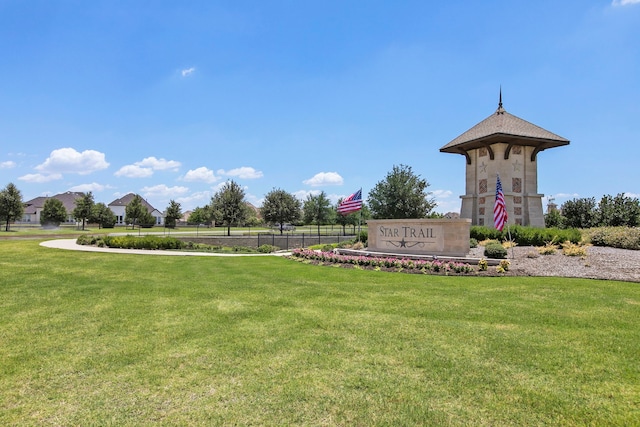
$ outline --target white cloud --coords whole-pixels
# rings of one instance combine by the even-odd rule
[[[452,191],[448,190],[435,190],[430,193],[430,198],[434,198],[437,205],[434,210],[436,212],[445,214],[449,212],[460,212],[461,202],[459,197],[455,196]]]
[[[329,185],[342,185],[344,181],[342,177],[336,172],[320,172],[315,175],[311,178],[303,181],[304,184],[314,187]]]
[[[148,177],[153,175],[153,168],[146,168],[135,165],[126,165],[121,168],[113,174],[118,177],[137,178],[143,178]]]
[[[635,4],[640,4],[640,0],[613,0],[612,2],[612,6],[616,7],[619,6],[625,6]]]
[[[188,171],[182,178],[183,181],[194,182],[203,182],[211,184],[219,180],[219,178],[215,176],[213,171],[205,167],[201,167]]]
[[[166,197],[179,195],[187,193],[190,190],[186,187],[179,186],[169,187],[163,184],[149,187],[143,187],[141,190],[145,198],[154,197]]]
[[[14,168],[16,165],[16,163],[12,161],[7,161],[3,162],[0,162],[0,169],[7,169]]]
[[[310,195],[315,196],[319,195],[322,192],[319,190],[314,190],[308,191],[304,190],[300,190],[293,193],[292,194],[298,199],[302,201],[305,201]]]
[[[208,191],[201,192],[190,193],[186,196],[174,198],[180,204],[183,210],[191,210],[197,207],[203,207],[209,203],[213,194],[212,192]]]
[[[244,167],[232,169],[228,171],[218,170],[218,174],[221,175],[240,178],[243,179],[254,179],[261,178],[264,174],[260,171],[258,171],[251,167]]]
[[[53,173],[55,174],[29,174],[22,176],[18,178],[19,180],[31,183],[44,183],[52,181],[61,179],[63,178],[61,174]]]
[[[181,162],[170,160],[163,159],[165,158],[158,159],[152,156],[153,157],[148,157],[139,162],[133,164],[140,167],[150,168],[154,170],[171,170],[176,171],[181,166]]]
[[[82,175],[86,175],[96,171],[105,169],[110,165],[105,160],[105,154],[94,150],[87,150],[79,152],[72,148],[63,148],[52,151],[45,162],[35,167],[37,171],[47,174],[76,173]]]
[[[181,163],[177,161],[162,159],[164,158],[158,159],[154,156],[145,158],[141,161],[136,162],[131,165],[127,165],[120,168],[115,174],[115,176],[122,177],[120,176],[131,178],[142,178],[152,176],[155,170],[168,170],[177,171],[181,164]]]
[[[191,68],[182,69],[181,72],[182,77],[187,77],[191,75],[196,71],[195,67],[189,67]]]
[[[77,185],[70,188],[69,189],[68,191],[77,192],[100,192],[114,187],[112,187],[108,185],[104,185],[100,184],[93,182],[95,183],[83,184]]]

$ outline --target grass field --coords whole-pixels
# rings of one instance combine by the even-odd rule
[[[37,240],[0,240],[0,425],[341,425],[346,426],[399,425],[640,425],[640,286],[636,283],[550,278],[487,278],[411,275],[314,266],[274,257],[247,258],[171,257],[73,252],[40,247]]]

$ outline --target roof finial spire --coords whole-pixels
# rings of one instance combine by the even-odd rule
[[[497,108],[496,114],[503,114],[505,111],[503,107],[502,101],[502,97],[501,84],[500,86],[499,97],[499,101],[498,110]]]

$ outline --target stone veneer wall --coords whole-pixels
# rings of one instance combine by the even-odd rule
[[[508,216],[508,224],[512,224],[540,227],[544,227],[544,218],[542,204],[543,195],[537,193],[537,166],[536,161],[531,161],[531,157],[534,147],[526,146],[512,146],[508,159],[504,158],[508,143],[497,143],[490,145],[495,157],[491,160],[488,148],[484,147],[468,151],[472,162],[466,166],[466,194],[462,198],[461,218],[470,218],[473,225],[482,225],[493,227],[493,208],[495,200],[496,178],[499,173],[502,184]]]

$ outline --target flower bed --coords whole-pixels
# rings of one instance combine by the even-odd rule
[[[436,274],[454,274],[469,275],[478,273],[478,267],[469,264],[456,262],[417,260],[405,258],[344,255],[332,252],[318,251],[307,249],[297,249],[292,252],[291,257],[298,260],[306,260],[319,264],[325,264],[349,266],[356,268],[390,271],[401,271],[409,273]]]

